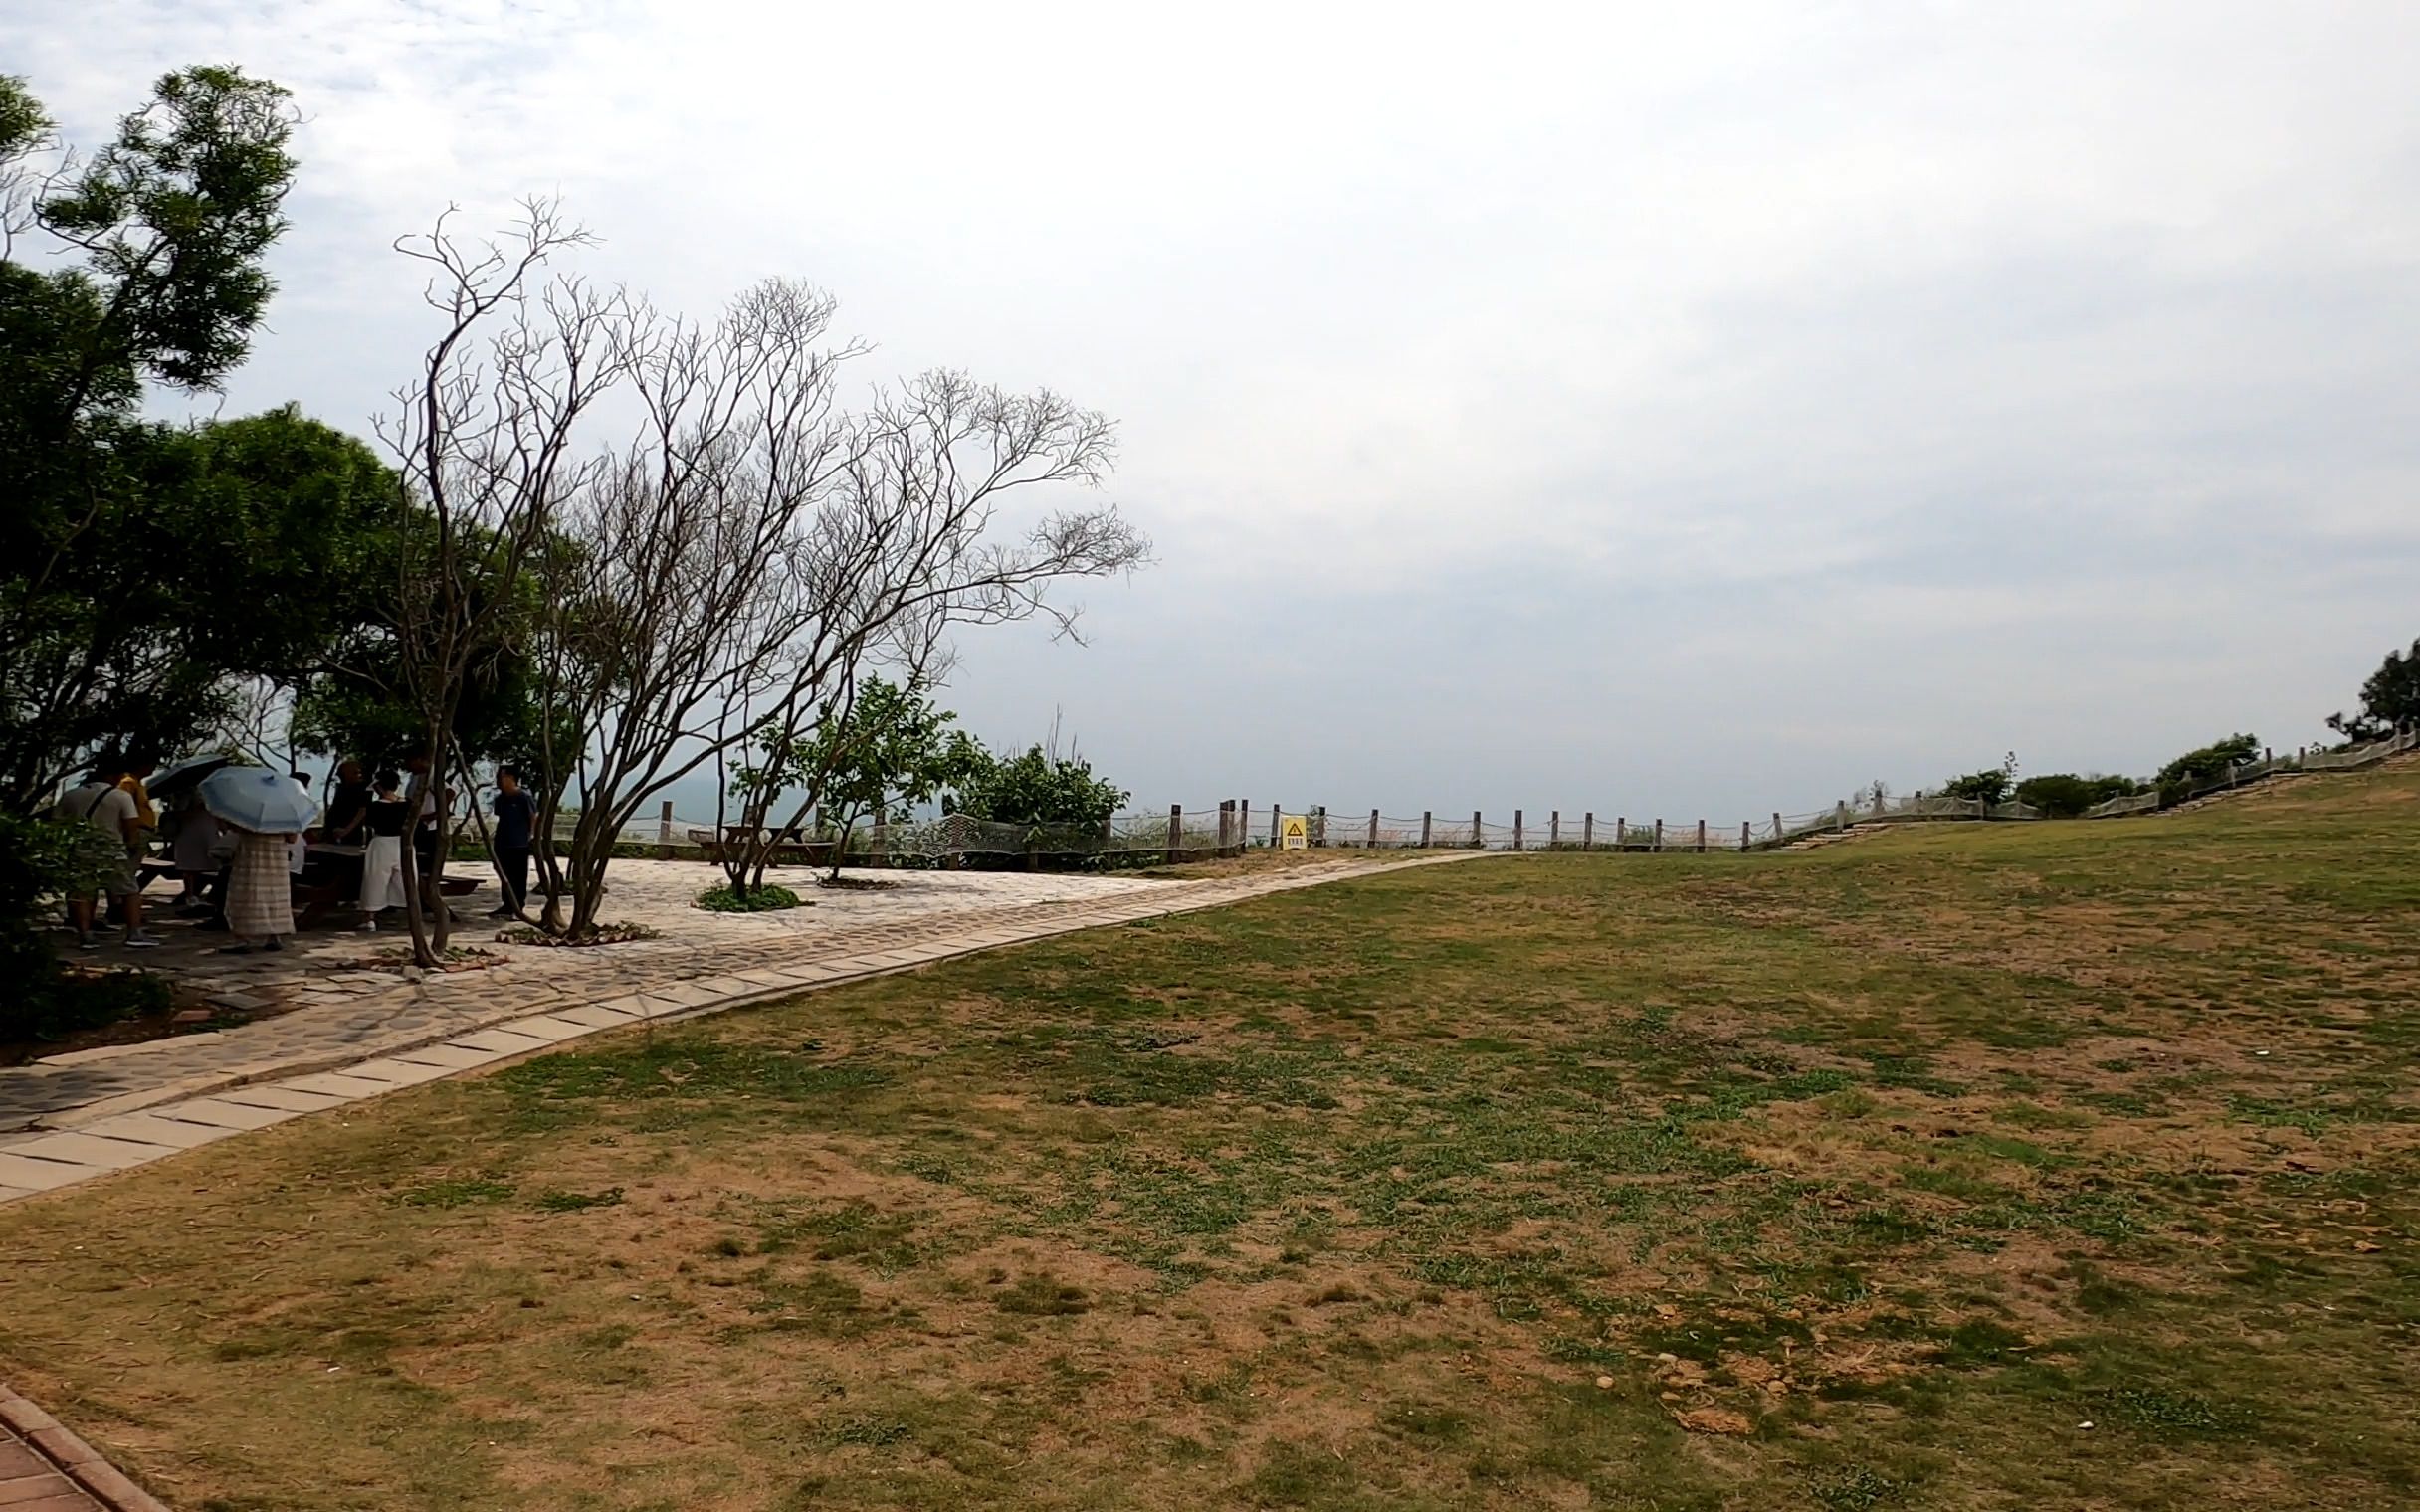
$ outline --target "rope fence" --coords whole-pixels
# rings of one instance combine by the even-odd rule
[[[962,866],[1110,869],[1173,863],[1281,847],[1286,816],[1305,820],[1305,846],[1316,850],[1591,850],[1694,853],[1744,852],[1865,826],[1910,822],[2018,822],[2045,819],[2044,811],[2016,801],[1996,803],[1918,793],[1839,802],[1826,809],[1725,824],[1549,811],[1541,819],[1516,808],[1508,823],[1480,812],[1407,815],[1257,805],[1249,798],[1112,815],[1099,829],[1008,824],[953,815],[858,827],[844,837],[798,832],[780,838],[775,858],[785,864],[829,865],[837,842],[845,865],[958,867]],[[2312,748],[2242,763],[2187,787],[2112,799],[2083,812],[2094,820],[2140,814],[2284,774],[2358,770],[2420,747],[2420,726],[2369,743],[2328,751]],[[622,826],[616,842],[657,855],[716,859],[744,840],[744,833],[678,817],[667,801],[656,818]],[[570,839],[577,814],[557,816],[557,841]]]

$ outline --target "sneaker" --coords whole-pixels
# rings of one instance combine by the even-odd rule
[[[366,933],[376,933],[379,927],[376,917],[371,917],[362,922],[357,928],[357,932]]]
[[[94,951],[99,949],[101,942],[95,936],[89,935],[79,936],[79,949],[85,951]]]
[[[135,949],[156,948],[160,942],[158,938],[147,933],[136,931],[125,936],[120,943],[125,947]]]
[[[278,937],[272,937],[267,940],[262,948],[267,951],[272,952],[282,951],[285,947],[283,939]]]

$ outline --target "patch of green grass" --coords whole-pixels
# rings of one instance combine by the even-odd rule
[[[416,1186],[394,1194],[394,1202],[409,1207],[447,1209],[509,1201],[516,1191],[510,1184],[487,1178],[449,1178]]]
[[[1033,1316],[1069,1316],[1091,1311],[1093,1301],[1082,1289],[1047,1276],[1026,1276],[994,1296],[995,1305],[1001,1312]]]
[[[592,1193],[584,1193],[555,1189],[540,1192],[532,1198],[531,1205],[542,1212],[557,1213],[574,1212],[595,1208],[621,1206],[624,1201],[624,1188],[614,1187]]]
[[[2102,1418],[2165,1439],[2233,1436],[2244,1431],[2249,1423],[2248,1416],[2238,1409],[2215,1403],[2201,1395],[2149,1386],[2122,1386],[2090,1393],[2088,1400]]]

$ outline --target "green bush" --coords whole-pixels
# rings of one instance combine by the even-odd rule
[[[1062,757],[1037,745],[1013,757],[986,757],[944,805],[945,810],[992,822],[1038,827],[1059,827],[1095,835],[1129,797],[1127,791],[1094,775],[1089,763],[1075,756]]]
[[[2176,758],[2161,769],[2155,781],[2164,793],[2180,785],[2189,786],[2207,782],[2223,776],[2234,767],[2257,759],[2260,749],[2259,739],[2252,734],[2239,733]]]
[[[696,896],[695,905],[704,910],[727,913],[750,913],[790,909],[808,905],[797,893],[784,886],[765,884],[754,887],[741,897],[726,882],[706,889]]]
[[[89,974],[64,971],[54,965],[49,975],[35,983],[32,990],[0,1004],[0,1040],[50,1040],[134,1018],[167,1012],[172,1000],[166,980],[147,972],[117,970]]]
[[[45,935],[48,915],[74,866],[81,826],[0,814],[0,1041],[21,1042],[54,1039],[134,1016],[163,1011],[169,1004],[168,988],[160,978],[136,972],[71,973],[62,969]]]
[[[1987,804],[1999,804],[2008,798],[2012,780],[2009,772],[2001,767],[1968,774],[1951,779],[1941,789],[1941,796],[1963,800],[1978,800]]]
[[[2108,800],[2141,792],[2141,785],[2126,777],[2062,773],[2037,776],[2018,783],[2013,791],[2017,801],[2038,809],[2051,818],[2075,817]]]

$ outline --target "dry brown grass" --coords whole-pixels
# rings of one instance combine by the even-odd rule
[[[245,1139],[0,1215],[0,1367],[186,1508],[1184,1507],[2370,1508],[2411,1500],[2420,1481],[2420,1432],[2405,1405],[2420,1355],[2420,1291],[2408,1258],[2420,1213],[2420,938],[2402,930],[2420,886],[2384,836],[2420,841],[2420,773],[2390,773],[2146,826],[1976,827],[1774,857],[1548,856],[1419,871],[991,955],[722,1019],[622,1037]]]

